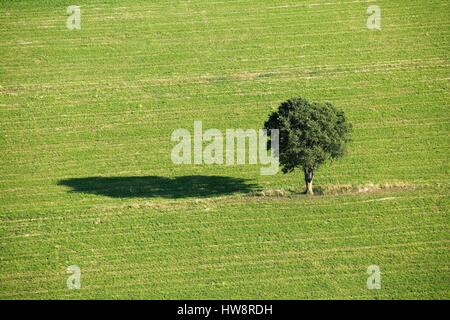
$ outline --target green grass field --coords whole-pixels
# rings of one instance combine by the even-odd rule
[[[350,1],[325,0],[135,1],[0,1],[0,299],[115,299],[119,298],[170,299],[450,299],[449,175],[450,119],[449,68],[450,3],[446,0]],[[303,196],[303,173],[261,177],[258,165],[174,165],[170,159],[172,131],[180,127],[192,130],[194,120],[203,120],[203,128],[260,128],[271,111],[288,98],[300,95],[312,100],[329,101],[345,111],[355,130],[345,158],[318,170],[314,183],[321,192],[313,197]],[[382,13],[382,31],[367,30],[368,5],[379,5]],[[81,6],[81,30],[68,30],[66,7],[72,3]],[[382,273],[382,289],[370,291],[366,285],[369,265],[379,265]],[[67,290],[67,266],[78,265],[81,270],[81,290]]]

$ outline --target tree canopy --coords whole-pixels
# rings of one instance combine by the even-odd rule
[[[325,161],[337,159],[345,154],[346,145],[350,140],[352,126],[346,119],[344,112],[336,108],[329,102],[322,103],[314,102],[308,102],[305,98],[298,97],[287,100],[280,105],[277,111],[271,113],[264,125],[265,129],[279,129],[279,160],[283,172],[287,173],[292,171],[296,168],[301,168],[305,175],[305,181],[307,185],[307,193],[312,193],[312,182],[313,174]]]

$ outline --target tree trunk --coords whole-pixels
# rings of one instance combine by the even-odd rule
[[[313,171],[308,170],[304,170],[305,179],[306,189],[305,194],[309,195],[313,195],[314,194],[313,191],[312,183],[313,179]]]

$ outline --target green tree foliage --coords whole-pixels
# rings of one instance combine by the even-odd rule
[[[310,102],[301,97],[288,100],[284,102],[279,106],[278,110],[270,114],[269,118],[264,125],[265,129],[279,129],[279,156],[280,164],[284,173],[290,172],[297,168],[301,168],[305,174],[306,194],[312,194],[312,182],[314,173],[325,161],[337,159],[345,154],[346,143],[350,141],[350,137],[352,128],[351,124],[346,120],[344,112],[337,109],[329,102],[322,103]]]

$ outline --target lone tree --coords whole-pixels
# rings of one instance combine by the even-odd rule
[[[322,103],[310,102],[301,97],[288,100],[284,102],[279,106],[278,110],[270,114],[269,118],[264,125],[265,129],[279,129],[279,160],[284,174],[292,171],[296,168],[301,168],[304,173],[306,188],[305,194],[313,194],[312,182],[314,173],[322,164],[328,160],[334,160],[344,155],[346,143],[350,140],[350,136],[352,127],[350,123],[346,121],[344,112],[337,109],[329,102]],[[270,148],[270,140],[267,147]]]

